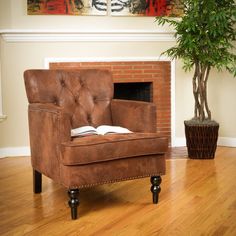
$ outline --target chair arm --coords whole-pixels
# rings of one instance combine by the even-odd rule
[[[113,99],[111,103],[111,109],[113,125],[116,125],[128,128],[129,129],[134,132],[151,132],[155,133],[156,131],[156,107],[154,103],[137,101],[125,100]]]
[[[39,104],[34,103],[29,105],[28,111],[29,125],[30,140],[31,152],[31,160],[33,168],[56,181],[60,176],[59,170],[61,146],[62,141],[63,142],[71,140],[70,132],[71,128],[70,119],[69,115],[64,113],[61,108],[53,104]]]

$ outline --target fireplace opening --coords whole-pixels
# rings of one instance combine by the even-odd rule
[[[119,99],[123,99],[140,101],[151,102],[153,101],[152,90],[152,82],[131,82],[127,83],[114,83],[114,98]]]

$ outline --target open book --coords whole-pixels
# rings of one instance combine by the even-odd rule
[[[71,130],[71,135],[72,137],[79,136],[96,135],[114,134],[115,133],[132,133],[131,131],[126,128],[118,126],[102,125],[96,128],[92,126],[84,126],[77,128]]]

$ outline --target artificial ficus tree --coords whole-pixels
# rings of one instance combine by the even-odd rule
[[[157,24],[162,25],[168,23],[174,27],[176,31],[175,36],[177,44],[164,52],[166,54],[172,59],[177,58],[183,59],[184,64],[184,68],[186,71],[194,68],[194,72],[192,80],[193,88],[193,93],[195,102],[194,111],[194,120],[202,122],[207,120],[211,120],[211,112],[208,105],[207,94],[207,86],[210,72],[213,67],[219,70],[225,69],[232,73],[236,76],[236,59],[234,43],[236,36],[236,5],[234,0],[183,0],[182,2],[184,6],[184,16],[179,19],[161,16],[156,18]]]

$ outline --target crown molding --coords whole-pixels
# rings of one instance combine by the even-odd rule
[[[101,31],[93,30],[54,30],[56,29],[51,30],[47,29],[48,30],[14,29],[1,29],[0,33],[3,39],[7,42],[66,42],[97,41],[119,41],[117,42],[124,41],[147,41],[151,42],[158,41],[175,41],[174,35],[175,31],[168,31],[146,30],[105,30]]]

